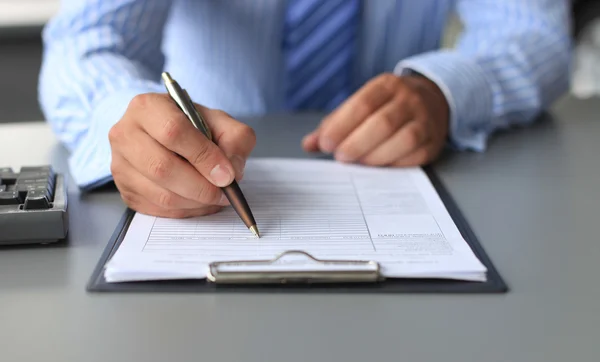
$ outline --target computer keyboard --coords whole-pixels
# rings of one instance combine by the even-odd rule
[[[6,245],[40,243],[51,243],[64,239],[68,231],[67,202],[66,182],[63,175],[55,173],[51,166],[38,166],[34,167],[22,167],[18,173],[9,168],[0,168],[0,245]]]

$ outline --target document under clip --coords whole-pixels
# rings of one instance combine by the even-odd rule
[[[346,260],[325,260],[317,259],[305,251],[291,250],[282,253],[270,260],[220,261],[210,263],[207,275],[207,280],[214,283],[233,284],[311,283],[344,283],[377,282],[384,279],[380,271],[380,266],[378,262],[372,261]]]

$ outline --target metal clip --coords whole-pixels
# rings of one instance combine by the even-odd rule
[[[324,260],[318,259],[306,252],[297,250],[291,250],[282,253],[270,260],[220,261],[210,263],[207,275],[207,280],[214,283],[233,284],[312,283],[329,283],[376,282],[384,279],[380,272],[380,266],[378,262],[372,261],[344,260]],[[283,258],[292,255],[302,255],[315,265],[311,270],[309,263],[284,263]]]

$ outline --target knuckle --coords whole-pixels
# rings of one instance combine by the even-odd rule
[[[164,122],[162,132],[163,140],[161,140],[167,144],[172,144],[176,142],[180,138],[183,131],[183,126],[181,120],[181,118],[177,117],[173,117],[168,119]]]
[[[354,103],[354,107],[353,112],[354,114],[365,115],[372,113],[374,107],[372,106],[372,102],[368,99],[364,98]]]
[[[417,147],[420,143],[421,139],[419,130],[415,128],[406,131],[405,140],[406,144],[410,149]]]
[[[153,103],[153,99],[155,95],[150,93],[141,93],[132,98],[130,102],[129,103],[129,107],[133,109],[146,108],[151,104]]]
[[[151,158],[149,163],[149,167],[148,171],[151,176],[156,179],[163,179],[168,178],[171,172],[171,166],[167,159],[159,158]]]
[[[120,173],[120,169],[114,159],[113,159],[110,165],[110,171],[113,176],[113,178],[119,178]]]
[[[112,176],[115,183],[122,183],[129,184],[128,180],[126,176],[128,170],[123,163],[122,159],[113,156],[111,162],[110,167],[110,171]]]
[[[240,128],[240,130],[239,131],[241,136],[243,136],[243,138],[251,140],[254,142],[256,141],[256,134],[253,128],[245,124],[243,124]]]
[[[236,140],[243,141],[243,144],[248,144],[248,141],[252,148],[253,147],[254,147],[256,143],[256,134],[253,128],[245,124],[241,124],[240,126],[235,128],[234,135],[233,135]]]
[[[191,161],[193,165],[202,165],[206,163],[209,159],[211,155],[210,149],[211,150],[210,146],[208,142],[201,142],[197,144],[196,149],[192,157]]]
[[[167,191],[161,191],[157,196],[157,202],[159,207],[166,209],[172,209],[174,205],[174,195],[171,193]]]
[[[130,206],[134,205],[136,202],[136,198],[133,193],[127,192],[121,192],[121,197],[126,204]]]
[[[129,105],[132,109],[145,108],[153,101],[151,101],[152,95],[148,93],[143,93],[145,94],[139,94],[133,97]]]
[[[122,138],[123,134],[122,129],[121,131],[121,126],[117,123],[111,127],[108,134],[108,138],[110,143],[113,144],[117,142]]]
[[[393,132],[395,131],[397,127],[397,123],[395,119],[389,114],[385,114],[377,118],[377,121],[379,126],[384,132],[388,134]]]
[[[380,86],[383,87],[386,91],[390,93],[395,91],[398,86],[401,82],[401,78],[392,73],[385,73],[381,75],[380,75],[378,79]]]

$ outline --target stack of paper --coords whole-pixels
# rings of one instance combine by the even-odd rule
[[[486,268],[477,258],[461,235],[426,174],[419,168],[402,169],[378,168],[339,164],[332,161],[269,159],[250,159],[247,165],[244,179],[240,185],[250,205],[262,235],[260,239],[254,238],[231,207],[213,215],[187,219],[166,219],[136,213],[121,245],[106,267],[104,276],[108,282],[173,279],[206,278],[209,263],[216,261],[271,259],[286,250],[303,250],[320,259],[353,260],[372,260],[380,263],[382,272],[388,278],[438,278],[486,281]]]

